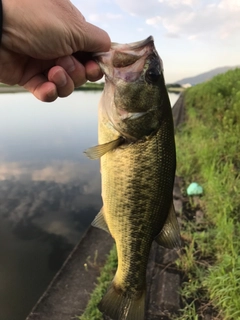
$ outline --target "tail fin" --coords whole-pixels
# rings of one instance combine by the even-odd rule
[[[108,290],[100,302],[98,306],[99,310],[103,313],[108,316],[113,320],[144,320],[145,304],[145,290],[140,292],[136,295],[129,293],[123,292],[123,291],[119,293],[115,288],[113,282],[108,289]]]

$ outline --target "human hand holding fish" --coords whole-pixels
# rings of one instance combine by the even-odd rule
[[[68,0],[43,0],[39,1],[27,0],[2,0],[3,17],[2,22],[2,42],[0,36],[0,82],[11,85],[17,84],[24,87],[35,95],[38,99],[48,102],[54,101],[58,97],[66,97],[77,87],[83,85],[87,80],[96,81],[102,77],[102,73],[97,63],[93,61],[90,54],[85,54],[91,52],[108,51],[110,47],[110,40],[108,34],[103,30],[85,21],[85,19],[78,9]],[[85,53],[84,58],[80,61],[73,56],[74,53]],[[0,32],[1,30],[1,20],[0,22]]]

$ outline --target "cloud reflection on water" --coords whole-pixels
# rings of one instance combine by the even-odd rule
[[[26,230],[29,223],[33,224],[44,230],[48,233],[64,236],[70,243],[75,244],[79,236],[79,231],[87,226],[101,207],[100,190],[100,178],[98,164],[91,162],[84,164],[68,161],[60,162],[56,160],[47,165],[35,168],[25,163],[0,163],[0,217],[3,217],[12,223],[13,227],[20,223],[26,225]]]

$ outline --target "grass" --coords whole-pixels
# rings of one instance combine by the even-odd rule
[[[83,85],[77,88],[74,89],[78,91],[78,90],[89,91],[90,89],[90,91],[94,90],[95,91],[97,90],[102,91],[104,87],[104,82],[99,83],[97,82],[88,82],[90,81],[87,82]]]
[[[169,87],[167,88],[168,92],[173,93],[180,93],[184,91],[185,89],[182,87],[178,88],[176,87]]]
[[[102,91],[104,86],[104,83],[94,82],[90,82],[88,81],[83,85],[77,88],[75,88],[76,91],[80,90],[85,91]],[[13,85],[13,86],[0,83],[0,93],[6,93],[26,91],[21,87],[17,85]]]
[[[186,238],[191,239],[185,248],[186,252],[178,262],[179,267],[188,275],[188,279],[183,286],[182,294],[185,305],[179,319],[187,319],[190,311],[192,316],[188,319],[201,319],[201,310],[210,304],[215,311],[215,319],[240,319],[240,243],[239,239],[240,231],[240,146],[239,142],[240,136],[240,70],[238,69],[216,77],[212,80],[187,90],[185,94],[185,100],[187,115],[187,122],[176,135],[178,169],[177,174],[185,178],[186,184],[196,181],[204,187],[204,196],[201,200],[201,205],[205,212],[203,231],[197,230],[196,226],[190,222],[186,222],[184,234]]]

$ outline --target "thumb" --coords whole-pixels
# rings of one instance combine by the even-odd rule
[[[109,51],[111,45],[111,41],[109,35],[103,30],[96,26],[91,24],[92,23],[85,22],[84,29],[81,30],[82,35],[81,36],[80,42],[77,46],[76,51],[95,52],[104,52]]]

